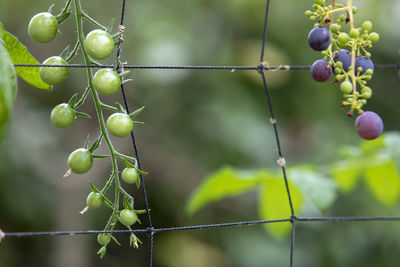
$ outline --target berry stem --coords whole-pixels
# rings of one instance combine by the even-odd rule
[[[105,230],[113,230],[116,225],[116,220],[119,210],[119,196],[122,191],[119,179],[119,174],[117,160],[117,156],[118,152],[114,149],[105,124],[103,113],[104,103],[103,105],[101,101],[97,92],[93,86],[93,74],[91,69],[87,67],[87,73],[89,86],[86,95],[90,91],[92,94],[96,110],[101,131],[103,135],[105,140],[111,156],[112,168],[112,174],[109,179],[106,185],[101,192],[105,192],[111,185],[113,180],[115,183],[115,195],[113,211],[110,217],[106,226],[105,225]],[[85,18],[93,23],[90,17],[86,15],[82,9],[81,5],[80,0],[74,0],[75,6],[76,21],[77,27],[78,37],[79,43],[82,49],[82,53],[86,64],[89,65],[93,63],[88,54],[84,46],[84,36],[82,23],[82,19]],[[98,26],[101,27],[100,23]]]
[[[355,60],[357,47],[357,43],[355,42],[354,41],[352,45],[351,56],[351,67],[350,65],[351,70],[351,74],[350,74],[353,86],[353,95],[355,96],[356,94],[356,76],[355,74],[357,70],[355,68]],[[350,29],[351,30],[355,29],[354,28],[354,21],[352,5],[352,0],[347,0],[347,11],[349,15]],[[354,101],[356,101],[355,97],[354,99]]]

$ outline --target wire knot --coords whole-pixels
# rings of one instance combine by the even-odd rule
[[[299,218],[295,215],[292,215],[290,219],[291,223],[295,223],[298,219]]]
[[[5,234],[0,228],[0,242],[5,238]]]
[[[282,168],[286,167],[286,162],[285,158],[281,157],[277,160],[277,162]]]

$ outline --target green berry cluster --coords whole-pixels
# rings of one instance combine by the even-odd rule
[[[71,173],[82,174],[89,172],[96,159],[110,158],[112,167],[111,174],[103,188],[99,189],[90,182],[91,190],[86,199],[86,206],[81,213],[104,206],[109,207],[112,211],[104,230],[109,231],[114,230],[118,222],[125,227],[130,230],[132,225],[140,221],[137,215],[146,212],[142,210],[135,210],[133,198],[121,185],[120,178],[128,184],[136,184],[139,189],[140,183],[140,174],[148,174],[138,169],[137,159],[120,153],[113,146],[110,136],[119,137],[125,137],[131,134],[134,124],[144,124],[132,119],[144,109],[142,108],[128,114],[121,104],[117,103],[113,106],[107,105],[100,100],[100,95],[108,96],[118,92],[122,84],[128,81],[122,78],[130,72],[116,72],[118,66],[123,70],[123,66],[118,57],[113,68],[101,68],[93,74],[92,68],[87,68],[88,85],[79,98],[79,92],[72,96],[68,102],[56,105],[51,112],[50,119],[53,125],[59,128],[65,128],[72,125],[78,116],[90,118],[88,114],[78,111],[78,107],[82,106],[90,93],[93,97],[100,129],[100,134],[91,146],[87,136],[84,146],[73,151],[69,156],[67,162],[68,170],[64,177],[68,177]],[[42,64],[55,66],[41,66],[39,72],[41,79],[52,87],[64,81],[68,75],[68,69],[66,65],[75,57],[80,48],[86,65],[102,66],[95,60],[102,60],[110,57],[115,47],[123,41],[123,35],[124,27],[120,26],[117,33],[112,34],[113,22],[106,28],[82,10],[80,0],[68,0],[63,10],[57,15],[52,15],[51,10],[35,15],[31,20],[28,27],[28,33],[33,40],[42,43],[51,42],[59,31],[59,25],[73,13],[68,10],[74,2],[78,39],[71,53],[68,46],[59,56],[53,56],[45,60]],[[120,244],[112,234],[106,233],[98,235],[98,243],[102,246],[98,252],[101,258],[105,255],[107,246],[111,239]],[[107,155],[94,154],[104,139],[109,151]],[[96,28],[85,35],[82,24],[83,19],[89,22]],[[140,241],[132,232],[130,236],[130,244],[136,247]],[[122,161],[125,167],[121,175],[119,170],[118,159]],[[111,112],[107,119],[104,118],[104,112]],[[114,201],[109,200],[110,194],[114,193]],[[114,192],[109,192],[112,185],[114,185]]]
[[[334,0],[327,4],[325,0],[315,0],[315,4],[313,4],[313,10],[308,10],[304,13],[312,21],[316,22],[314,27],[324,28],[329,31],[329,44],[326,49],[320,50],[325,60],[328,61],[327,68],[331,68],[335,76],[335,82],[340,83],[340,88],[343,94],[344,99],[342,103],[343,107],[348,106],[350,110],[347,115],[352,116],[355,111],[362,113],[362,109],[372,95],[372,89],[366,84],[372,77],[374,70],[374,66],[371,58],[371,53],[367,50],[372,48],[374,43],[379,42],[379,34],[371,30],[373,26],[371,21],[364,21],[359,28],[355,26],[353,16],[358,11],[356,7],[352,5],[352,0],[347,0],[346,4],[338,3]],[[311,41],[309,35],[309,42],[319,42],[318,37],[315,33]]]

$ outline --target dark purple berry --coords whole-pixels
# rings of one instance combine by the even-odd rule
[[[332,74],[332,70],[331,66],[327,66],[329,65],[329,62],[321,59],[322,60],[319,60],[315,61],[311,67],[311,75],[314,80],[318,82],[323,82],[328,80]]]
[[[383,130],[383,124],[382,120],[379,115],[374,112],[369,111],[365,111],[367,112],[364,112],[356,118],[355,125],[357,131],[359,135],[363,138],[367,140],[372,140],[378,138],[381,134]]]
[[[308,42],[311,48],[317,51],[322,51],[326,49],[327,49],[331,42],[331,37],[330,33],[328,29],[323,27],[317,27],[313,29],[309,32],[308,38]]]
[[[368,69],[372,69],[372,72],[374,69],[374,65],[371,59],[365,56],[360,56],[355,59],[355,65],[356,73],[358,73],[358,68],[361,67],[362,69],[363,70],[359,73],[364,74]]]
[[[334,58],[334,62],[338,62],[338,61],[342,62],[343,68],[347,73],[349,66],[350,68],[351,62],[351,56],[349,51],[345,49],[340,49],[338,53],[336,54]]]

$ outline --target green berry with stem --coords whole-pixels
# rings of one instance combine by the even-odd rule
[[[373,43],[375,43],[379,41],[379,34],[375,32],[373,32],[369,34],[368,39]]]
[[[120,137],[124,137],[128,135],[132,132],[133,128],[133,124],[132,120],[129,116],[129,115],[122,113],[114,113],[107,119],[106,126],[108,130],[113,136]]]
[[[346,80],[342,82],[340,86],[341,91],[345,94],[350,94],[353,90],[353,86],[351,82],[347,80]]]
[[[363,87],[365,88],[362,88],[361,92],[363,97],[366,99],[367,99],[371,98],[372,94],[372,89],[368,87]]]
[[[127,209],[123,209],[120,213],[119,219],[122,224],[128,227],[129,226],[133,225],[138,219],[136,214],[133,210]]]
[[[87,199],[87,206],[90,208],[98,208],[102,205],[103,201],[102,197],[100,193],[91,192],[88,196]]]
[[[364,22],[363,22],[362,26],[362,30],[365,31],[369,32],[372,28],[372,22],[370,21],[366,21]]]
[[[102,233],[97,236],[97,240],[99,244],[103,246],[107,245],[110,241],[111,239],[110,234]]]
[[[132,184],[137,183],[138,175],[137,169],[128,167],[122,171],[121,177],[123,181],[129,184]]]
[[[59,128],[65,128],[71,125],[75,120],[76,115],[75,114],[75,110],[65,103],[62,103],[53,108],[53,109],[50,116],[51,121],[53,125]]]
[[[360,36],[360,32],[359,29],[354,28],[350,30],[349,34],[351,38],[358,38]]]
[[[338,40],[341,45],[341,46],[345,46],[350,39],[350,36],[346,33],[343,32],[339,34],[337,40],[338,38]]]

